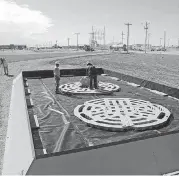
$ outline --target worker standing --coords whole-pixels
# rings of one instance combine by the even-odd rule
[[[8,64],[5,58],[2,58],[2,62],[4,70],[4,74],[7,75],[8,75]]]
[[[54,76],[56,84],[56,93],[61,93],[59,92],[60,78],[60,74],[59,63],[57,62],[55,63]]]
[[[3,60],[4,59],[0,58],[0,69],[1,67],[2,65],[3,67]],[[1,71],[1,73],[2,73],[2,72]]]
[[[95,65],[94,67],[91,63],[87,63],[88,68],[87,69],[87,75],[89,76],[90,80],[90,89],[94,89],[93,88],[97,89],[98,88],[97,81],[97,75]]]

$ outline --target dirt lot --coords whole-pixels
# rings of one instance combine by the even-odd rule
[[[156,82],[178,88],[179,84],[178,79],[179,81],[179,56],[175,55],[150,54],[147,55],[143,54],[129,54],[131,55],[112,53],[114,54],[104,56],[90,57],[63,59],[59,58],[64,54],[59,55],[55,55],[55,58],[47,58],[50,56],[46,56],[43,60],[44,55],[38,54],[38,57],[33,55],[6,55],[10,62],[9,65],[10,74],[14,76],[8,77],[3,75],[2,68],[0,68],[0,147],[0,173],[1,173],[6,133],[7,129],[8,116],[10,103],[12,83],[13,79],[23,70],[49,69],[53,69],[55,60],[60,60],[61,68],[68,68],[86,66],[86,62],[89,61],[98,66],[124,73]]]
[[[43,52],[45,51],[41,51],[33,52],[35,51],[30,51],[26,50],[28,51],[0,51],[0,58],[2,57],[6,57],[9,63],[14,62],[22,61],[33,60],[48,58],[53,58],[58,57],[69,56],[81,54],[89,54],[89,52],[86,52],[82,50],[77,51],[65,50],[52,51],[48,52],[49,51]],[[96,51],[94,52],[91,53],[100,53]]]

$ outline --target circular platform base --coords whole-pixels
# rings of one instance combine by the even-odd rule
[[[74,115],[89,125],[95,127],[112,131],[120,131],[133,129],[135,130],[139,130],[154,129],[167,123],[171,114],[169,110],[164,107],[160,105],[153,104],[147,101],[142,100],[138,99],[122,98],[105,98],[101,99],[97,99],[85,102],[84,105],[80,105],[75,108],[74,111]]]
[[[117,85],[110,83],[103,82],[99,82],[98,85],[99,88],[97,89],[92,89],[92,90],[88,88],[85,88],[81,87],[81,83],[79,82],[73,82],[75,83],[70,83],[64,84],[59,87],[60,91],[64,93],[81,94],[85,95],[98,94],[98,95],[103,94],[110,94],[114,92],[120,91],[120,87]]]

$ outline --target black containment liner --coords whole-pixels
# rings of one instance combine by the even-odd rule
[[[23,79],[24,85],[25,95],[27,107],[29,118],[29,120],[31,128],[32,135],[34,147],[36,156],[41,155],[42,155],[44,154],[43,150],[43,146],[40,136],[38,128],[34,118],[34,114],[35,116],[33,109],[34,106],[31,101],[32,100],[30,94],[32,93],[28,92],[29,88],[28,83],[27,85],[27,80],[25,79]],[[36,75],[32,72],[30,72],[29,76]],[[39,75],[45,75],[46,73],[42,74]]]
[[[176,98],[178,98],[179,93],[178,95],[179,90],[177,89],[158,84],[150,81],[144,80],[130,76],[115,72],[109,70],[105,70],[101,68],[98,68],[98,73],[99,75],[105,73],[109,75],[114,77],[114,76],[120,79],[125,81],[130,82],[141,85],[142,86],[162,92],[163,92]],[[31,124],[32,134],[34,142],[34,146],[37,158],[42,156],[44,154],[43,150],[43,146],[40,135],[40,131],[36,126],[34,119],[34,114],[33,106],[29,103],[32,103],[28,100],[31,98],[31,95],[26,95],[26,99],[28,107],[28,111]],[[44,84],[49,88],[53,87],[50,82],[48,82],[49,79],[54,77],[53,76],[53,70],[41,70],[37,71],[27,71],[23,72],[23,79],[25,80],[27,78],[27,82],[31,79],[37,79],[37,84],[35,84],[36,86],[37,87]],[[86,70],[87,69],[84,68],[80,69],[63,69],[62,68],[61,73],[64,77],[75,76],[85,76],[86,74]],[[96,146],[88,147],[90,149],[101,147],[109,145],[114,145],[122,143],[121,141],[119,142],[113,142],[106,144]],[[84,148],[78,149],[71,149],[68,151],[63,151],[59,153],[62,153],[60,154],[68,152],[66,153],[77,151],[81,151],[86,150],[85,147]],[[70,136],[73,132],[74,126],[71,122],[68,128]],[[49,124],[51,120],[56,120],[53,118],[49,118],[50,121],[48,122]],[[131,139],[127,139],[126,142],[128,142],[132,141]],[[28,87],[24,87],[26,92],[27,92]],[[46,83],[46,81],[42,79],[44,78],[48,78]],[[67,98],[70,100],[69,103],[71,102],[72,99],[70,99],[71,97]],[[81,133],[77,134],[80,138]],[[78,78],[73,78],[70,80],[76,79],[80,79]],[[106,98],[102,96],[101,96],[101,98]],[[61,102],[64,99],[60,99]],[[72,100],[76,102],[76,99]],[[155,133],[153,137],[157,135]],[[26,81],[25,81],[24,82],[24,86],[25,84]],[[62,85],[64,80],[63,81],[62,79]],[[106,79],[108,78],[104,78],[102,79]],[[109,82],[113,82],[112,80]],[[65,97],[61,97],[59,98],[63,98]],[[177,115],[178,111],[176,111]],[[43,98],[42,100],[39,101],[43,101]],[[71,107],[73,110],[72,106]],[[48,155],[48,150],[47,153]]]
[[[53,74],[53,70],[37,70],[35,71],[24,71],[22,72],[23,78],[38,78],[36,77],[45,78],[50,78],[54,76]]]
[[[110,76],[114,76],[120,79],[121,80],[137,84],[141,86],[142,87],[144,87],[152,90],[156,90],[160,92],[162,92],[168,95],[176,98],[179,99],[179,89],[170,87],[168,86],[157,83],[150,81],[138,78],[128,75],[123,74],[118,72],[116,72],[109,70],[104,69],[104,73],[110,75]]]
[[[23,72],[23,77],[26,78],[39,78],[37,77],[44,78],[50,78],[54,76],[53,74],[53,70],[38,70],[36,71],[23,71],[22,74]],[[60,71],[61,77],[76,76],[86,76],[87,74],[87,69],[85,68],[78,68],[76,69],[61,69]],[[97,75],[100,75],[104,73],[104,70],[101,68],[96,68],[97,70]]]
[[[86,76],[87,75],[87,71],[86,73],[87,69],[85,68],[79,68],[77,69],[64,69],[60,70],[61,77],[76,76]],[[104,70],[101,68],[96,68],[96,71],[97,75],[100,75],[104,73]]]

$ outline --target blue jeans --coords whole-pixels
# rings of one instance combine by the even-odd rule
[[[56,86],[56,90],[57,92],[60,84],[60,77],[56,76],[55,77]]]
[[[96,90],[98,88],[97,81],[97,75],[93,76],[94,75],[90,76],[90,89],[93,89],[93,86]]]

